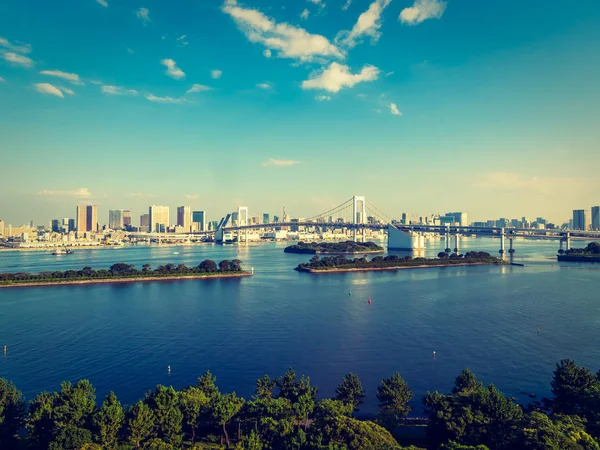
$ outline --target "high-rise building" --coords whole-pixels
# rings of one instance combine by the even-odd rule
[[[600,231],[600,206],[593,206],[591,209],[591,229],[594,231]]]
[[[76,229],[79,233],[83,233],[88,230],[87,229],[87,214],[86,207],[84,206],[77,206],[76,211]]]
[[[123,210],[123,225],[126,229],[127,228],[131,226],[131,211],[129,210]]]
[[[458,224],[458,226],[468,226],[467,212],[450,212],[445,215],[447,216],[454,216],[454,222]]]
[[[573,210],[573,219],[572,228],[576,230],[582,230],[584,231],[588,230],[588,224],[589,226],[587,212],[586,210]]]
[[[273,221],[274,223],[278,223],[280,220],[279,221],[279,216],[275,216],[277,215],[273,216]]]
[[[124,211],[122,210],[109,210],[109,228],[113,230],[120,230],[124,228]]]
[[[3,221],[1,219],[0,221],[0,235],[3,236],[4,236],[4,230],[5,226]]]
[[[401,224],[407,224],[407,215],[406,213],[402,213]]]
[[[177,209],[177,226],[183,227],[185,233],[189,233],[191,230],[191,208],[188,206],[178,206]]]
[[[89,205],[86,207],[87,223],[87,231],[97,232],[98,228],[97,211],[97,206],[95,205]]]
[[[269,224],[270,222],[270,215],[268,213],[264,213],[263,216],[263,222],[261,223],[265,224]]]
[[[68,232],[76,231],[75,230],[76,228],[75,223],[75,219],[68,219]]]
[[[153,205],[149,207],[149,230],[152,232],[166,232],[169,224],[169,206]]]
[[[192,221],[195,227],[198,231],[208,231],[207,228],[206,219],[206,215],[205,211],[194,211],[192,214]]]
[[[144,214],[140,216],[140,231],[143,232],[149,232],[150,217],[149,214]]]
[[[61,228],[60,221],[59,219],[55,219],[51,221],[51,231],[54,232],[59,232]]]

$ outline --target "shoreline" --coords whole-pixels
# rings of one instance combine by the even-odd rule
[[[8,284],[0,284],[0,289],[5,288],[32,287],[47,287],[52,286],[75,285],[122,283],[129,283],[153,281],[173,281],[180,280],[203,279],[238,278],[254,276],[251,272],[237,272],[209,275],[200,274],[192,275],[155,276],[143,277],[121,278],[106,278],[79,280],[59,281],[20,282]]]
[[[479,263],[444,264],[436,265],[421,265],[407,266],[385,267],[361,268],[334,268],[321,270],[306,268],[294,269],[300,272],[304,272],[314,274],[340,273],[351,272],[383,271],[394,271],[408,269],[422,269],[429,268],[452,267],[470,266],[493,265],[501,266],[510,265],[509,263],[505,264],[493,263]]]

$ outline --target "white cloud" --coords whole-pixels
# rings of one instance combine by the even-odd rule
[[[6,80],[4,78],[0,76],[0,82],[6,82]]]
[[[146,99],[150,101],[162,103],[171,103],[176,104],[183,103],[187,102],[187,100],[182,98],[176,98],[165,96],[167,97],[158,97],[152,94],[146,94]]]
[[[51,84],[47,83],[36,83],[35,86],[37,91],[44,94],[53,95],[59,97],[64,98],[63,93],[59,88]]]
[[[176,39],[177,41],[181,41],[185,39],[186,37],[186,35],[183,35],[181,36]]]
[[[5,52],[1,54],[3,59],[9,62],[14,64],[23,66],[28,68],[33,66],[34,62],[31,58],[18,54],[11,52]]]
[[[79,188],[74,190],[43,190],[38,193],[38,195],[45,196],[60,196],[82,198],[91,198],[92,194],[89,192],[88,188]]]
[[[317,74],[302,82],[302,89],[321,89],[336,93],[345,87],[352,87],[361,82],[373,81],[377,79],[379,74],[379,70],[376,66],[368,65],[364,66],[360,72],[356,74],[350,73],[348,66],[333,62],[328,68]]]
[[[58,70],[45,70],[40,72],[40,74],[61,78],[69,81],[74,84],[78,85],[82,85],[84,84],[80,79],[78,74],[72,73],[68,73]]]
[[[3,47],[10,51],[20,53],[30,53],[32,49],[30,44],[24,44],[20,43],[16,44],[13,44],[5,38],[1,37],[0,38],[0,47]]]
[[[64,93],[70,95],[75,95],[75,92],[72,90],[68,88],[62,86],[58,88]]]
[[[96,80],[90,80],[90,83],[97,85],[102,85],[103,83],[102,81]]]
[[[191,200],[195,200],[199,198],[199,195],[196,193],[192,194],[185,194],[185,198]]]
[[[106,94],[113,95],[137,95],[139,91],[128,89],[122,87],[111,85],[102,85],[101,88],[102,92]]]
[[[400,14],[399,19],[403,24],[415,25],[432,18],[441,18],[446,8],[447,4],[445,1],[437,0],[415,0],[414,6],[403,9]]]
[[[311,34],[301,28],[285,23],[277,23],[256,9],[242,8],[233,0],[227,0],[222,10],[231,16],[250,42],[262,44],[269,49],[277,51],[277,57],[297,59],[304,61],[310,61],[320,57],[333,57],[344,58],[342,52],[325,37],[321,35]]]
[[[260,83],[255,86],[258,87],[258,88],[267,90],[271,89],[271,85],[267,83]]]
[[[304,9],[301,14],[300,17],[300,18],[304,20],[308,19],[310,12],[308,9]]]
[[[220,70],[212,70],[211,73],[211,77],[214,79],[219,79],[222,75],[223,72]]]
[[[396,104],[394,103],[390,103],[390,112],[394,115],[402,116],[402,112],[400,112]]]
[[[300,161],[292,160],[280,160],[272,158],[269,158],[268,160],[262,163],[262,166],[265,167],[273,166],[284,167],[300,164]]]
[[[347,1],[343,7],[342,8],[343,11],[349,10],[348,9],[350,6],[352,2],[352,0],[347,0]]]
[[[133,54],[135,53],[133,49],[128,47],[127,49],[126,49],[129,54]]]
[[[109,6],[106,0],[96,0],[97,3],[106,8],[107,7]]]
[[[309,2],[319,6],[324,7],[326,6],[324,2],[321,0],[306,0]]]
[[[207,86],[199,84],[193,84],[192,87],[185,93],[192,93],[203,92],[212,90],[213,89],[208,86]]]
[[[331,100],[331,97],[329,96],[323,95],[320,95],[315,97],[315,99],[319,101],[327,101]]]
[[[369,7],[367,10],[360,15],[356,23],[350,32],[341,32],[336,39],[336,43],[342,44],[351,48],[358,44],[360,40],[363,36],[370,36],[373,43],[377,41],[381,34],[379,30],[381,27],[381,16],[385,8],[390,4],[391,0],[375,0]]]
[[[152,20],[149,17],[149,10],[146,8],[143,8],[143,7],[136,11],[136,16],[140,19],[141,19],[144,25],[145,25]]]
[[[175,61],[171,59],[164,59],[159,62],[166,67],[167,67],[165,74],[175,79],[179,79],[185,77],[185,73],[179,68],[176,65]]]
[[[267,58],[271,58],[272,54],[271,50],[270,49],[266,49],[263,51],[263,55]]]

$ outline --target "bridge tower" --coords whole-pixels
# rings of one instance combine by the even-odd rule
[[[248,212],[248,207],[243,206],[239,206],[237,211],[238,215],[238,222],[237,226],[239,227],[243,226],[245,227],[247,226],[249,221]],[[247,244],[248,240],[248,230],[246,227],[245,231],[245,235],[244,239]],[[238,243],[241,241],[240,236],[241,232],[239,230],[238,232]]]
[[[366,197],[362,196],[353,196],[353,205],[352,212],[353,210],[352,224],[354,225],[353,232],[353,239],[356,243],[357,227],[358,224],[364,225],[366,217]],[[364,227],[362,227],[362,242],[365,242],[366,238],[366,231]],[[358,209],[360,204],[360,210]]]

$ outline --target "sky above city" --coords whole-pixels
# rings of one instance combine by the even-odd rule
[[[56,217],[74,217],[77,204],[98,204],[99,222],[108,222],[108,209],[131,209],[134,221],[154,203],[171,206],[171,222],[175,222],[175,206],[188,205],[216,220],[241,205],[248,206],[251,215],[280,214],[284,204],[291,217],[311,217],[342,203],[354,195],[362,195],[388,216],[399,217],[405,211],[409,217],[466,210],[470,220],[542,216],[561,223],[569,218],[573,209],[587,209],[600,203],[600,87],[600,1],[565,2],[561,0],[236,0],[180,0],[176,1],[85,0],[54,2],[6,0],[0,3],[0,149],[1,163],[0,220],[17,225],[33,220],[41,225]]]

